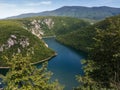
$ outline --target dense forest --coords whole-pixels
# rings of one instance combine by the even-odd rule
[[[25,28],[32,32],[32,29],[38,33],[39,31],[43,33],[42,37],[47,36],[52,36],[56,35],[56,36],[68,33],[69,32],[71,32],[77,30],[79,27],[80,29],[89,25],[90,25],[90,23],[86,21],[80,19],[68,17],[62,17],[50,16],[46,16],[44,17],[34,17],[19,19],[15,19],[12,21],[17,21],[23,24]]]
[[[77,30],[75,30],[72,32],[70,32],[66,34],[58,36],[56,40],[66,45],[76,49],[76,50],[80,50],[84,52],[88,52],[89,51],[89,47],[93,45],[94,41],[92,38],[95,36],[96,32],[94,28],[94,26],[88,26]]]
[[[66,17],[52,17],[46,16],[48,17],[33,17],[21,19],[15,19],[15,21],[17,21],[23,24],[25,28],[31,32],[33,32],[33,29],[37,35],[39,32],[41,37],[51,36],[55,36],[57,37],[56,40],[60,42],[65,44],[66,45],[70,45],[72,43],[71,47],[73,47],[79,50],[87,51],[86,47],[87,48],[88,46],[86,45],[93,45],[89,43],[93,43],[92,36],[96,34],[92,33],[94,32],[93,28],[92,28],[90,23],[83,20],[74,18]],[[44,33],[42,34],[42,36],[40,32]],[[35,22],[34,23],[34,24],[31,23]],[[71,34],[73,35],[70,35]]]
[[[87,60],[84,60],[83,63],[85,65],[84,68],[85,75],[83,76],[77,77],[77,78],[80,83],[80,87],[79,87],[75,90],[119,90],[120,88],[120,54],[120,16],[114,16],[116,17],[111,17],[104,20],[98,23],[97,26],[93,27],[96,29],[96,34],[93,38],[95,42],[91,47],[89,55]]]
[[[46,68],[46,64],[42,65],[44,66],[40,68],[40,70],[36,68],[29,63],[34,62],[49,57],[54,54],[54,51],[48,48],[45,44],[41,39],[42,37],[49,36],[56,36],[56,40],[64,44],[72,47],[76,49],[81,50],[88,53],[88,57],[87,59],[82,61],[83,64],[84,76],[77,76],[77,80],[81,84],[77,87],[73,89],[78,90],[118,90],[120,89],[119,84],[120,86],[120,15],[116,16],[107,18],[104,20],[92,25],[89,23],[85,21],[78,19],[66,17],[36,17],[20,19],[8,20],[1,20],[0,23],[0,38],[1,36],[0,43],[0,61],[0,65],[3,66],[9,65],[11,67],[9,71],[6,75],[7,76],[0,76],[3,78],[3,82],[7,85],[4,90],[20,89],[21,90],[41,90],[39,89],[46,90],[63,90],[63,86],[60,85],[58,81],[54,82],[50,81],[51,73],[48,72]],[[15,52],[18,53],[18,54],[13,53]]]
[[[2,82],[4,85],[4,90],[63,90],[64,87],[62,85],[61,86],[57,80],[54,81],[50,80],[52,74],[51,72],[47,70],[47,63],[44,63],[40,69],[39,69],[34,66],[30,64],[32,59],[30,54],[28,54],[28,53],[23,56],[22,54],[18,53],[14,55],[11,60],[7,57],[4,58],[5,61],[6,59],[8,66],[9,64],[10,68],[6,75],[4,76],[5,75],[0,75],[0,76],[3,80],[3,82]]]
[[[35,17],[19,19],[10,20],[12,19],[6,20],[0,20],[0,38],[1,36],[0,43],[0,66],[7,66],[6,63],[6,61],[4,61],[2,56],[6,55],[7,56],[10,58],[11,58],[12,54],[17,53],[22,53],[23,55],[27,52],[30,52],[32,56],[32,60],[31,63],[34,63],[47,58],[52,57],[55,53],[54,51],[46,47],[48,46],[41,40],[42,37],[51,36],[57,36],[65,34],[69,32],[75,31],[78,28],[83,29],[81,28],[86,27],[91,24],[88,23],[88,22],[74,18],[64,17],[53,17],[47,16],[49,17]]]
[[[55,54],[55,52],[47,47],[46,47],[44,42],[37,37],[26,30],[21,26],[23,25],[19,23],[14,21],[15,22],[8,20],[1,20],[0,23],[0,38],[1,36],[0,41],[0,66],[7,66],[6,63],[6,62],[3,58],[4,55],[8,57],[9,57],[9,59],[16,53],[22,53],[23,55],[27,53],[27,52],[31,53],[32,59],[31,58],[31,63],[37,62],[41,60],[45,59]]]

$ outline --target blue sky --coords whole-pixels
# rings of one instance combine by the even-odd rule
[[[38,12],[53,10],[59,8],[63,6],[83,6],[91,7],[95,6],[93,7],[97,6],[95,7],[102,6],[107,6],[120,8],[120,0],[0,0],[0,18],[5,18],[5,17],[18,15],[23,13]]]

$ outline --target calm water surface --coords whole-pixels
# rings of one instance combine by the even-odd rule
[[[65,90],[72,90],[72,88],[77,86],[78,85],[79,85],[75,78],[76,75],[81,75],[79,74],[83,75],[82,64],[81,66],[80,60],[82,60],[85,56],[86,55],[81,52],[78,52],[70,48],[67,48],[69,47],[63,45],[58,42],[53,38],[48,38],[43,40],[48,44],[49,48],[51,48],[56,51],[58,55],[50,60],[48,65],[48,69],[54,73],[52,77],[53,81],[54,79],[58,79],[61,84],[65,85]]]
[[[68,47],[63,45],[58,42],[53,38],[48,38],[43,40],[48,44],[49,48],[51,48],[55,51],[56,51],[58,55],[50,60],[48,64],[48,70],[52,71],[54,73],[52,77],[52,80],[58,79],[61,84],[65,86],[65,89],[63,90],[72,90],[72,88],[77,86],[79,85],[75,78],[76,75],[83,75],[83,73],[82,66],[80,62],[84,57],[85,59],[85,54],[81,53],[83,52],[78,52]],[[0,73],[4,74],[5,73],[8,71],[4,70],[0,70]],[[0,82],[0,88],[4,86],[3,85]],[[38,64],[38,67],[41,67],[41,64]],[[1,78],[0,81],[1,82]]]

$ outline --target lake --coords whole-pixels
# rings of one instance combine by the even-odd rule
[[[47,38],[43,40],[48,44],[49,48],[53,49],[58,55],[50,60],[48,63],[48,70],[49,70],[54,73],[52,77],[52,80],[58,79],[61,84],[65,86],[64,90],[72,90],[72,88],[78,86],[79,84],[76,79],[75,76],[78,75],[83,75],[82,64],[80,62],[84,57],[85,59],[86,54],[82,53],[84,52],[79,52],[73,49],[63,45],[58,42],[53,38]],[[4,74],[9,70],[4,69],[2,70],[1,68],[0,73]],[[41,67],[41,64],[38,64],[37,66],[38,68]],[[3,85],[0,82],[0,88],[4,86]],[[1,82],[1,78],[0,81]]]
[[[82,65],[81,65],[80,61],[84,58],[85,58],[86,55],[84,53],[76,51],[75,50],[63,45],[58,42],[53,38],[48,38],[43,40],[48,44],[49,48],[50,48],[57,52],[58,55],[50,60],[48,64],[48,69],[52,72],[54,73],[52,77],[53,81],[54,79],[58,79],[61,84],[64,85],[65,85],[65,90],[72,90],[72,88],[77,86],[79,85],[77,81],[76,80],[75,76],[78,75],[83,75]]]

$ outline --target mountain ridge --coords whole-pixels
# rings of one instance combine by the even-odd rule
[[[93,7],[77,6],[63,6],[63,7],[53,10],[49,11],[45,11],[36,13],[26,13],[15,16],[9,17],[6,19],[10,19],[23,18],[27,17],[40,16],[65,16],[79,18],[83,18],[97,20],[101,20],[107,17],[108,17],[120,14],[120,8],[110,7],[107,6]]]

